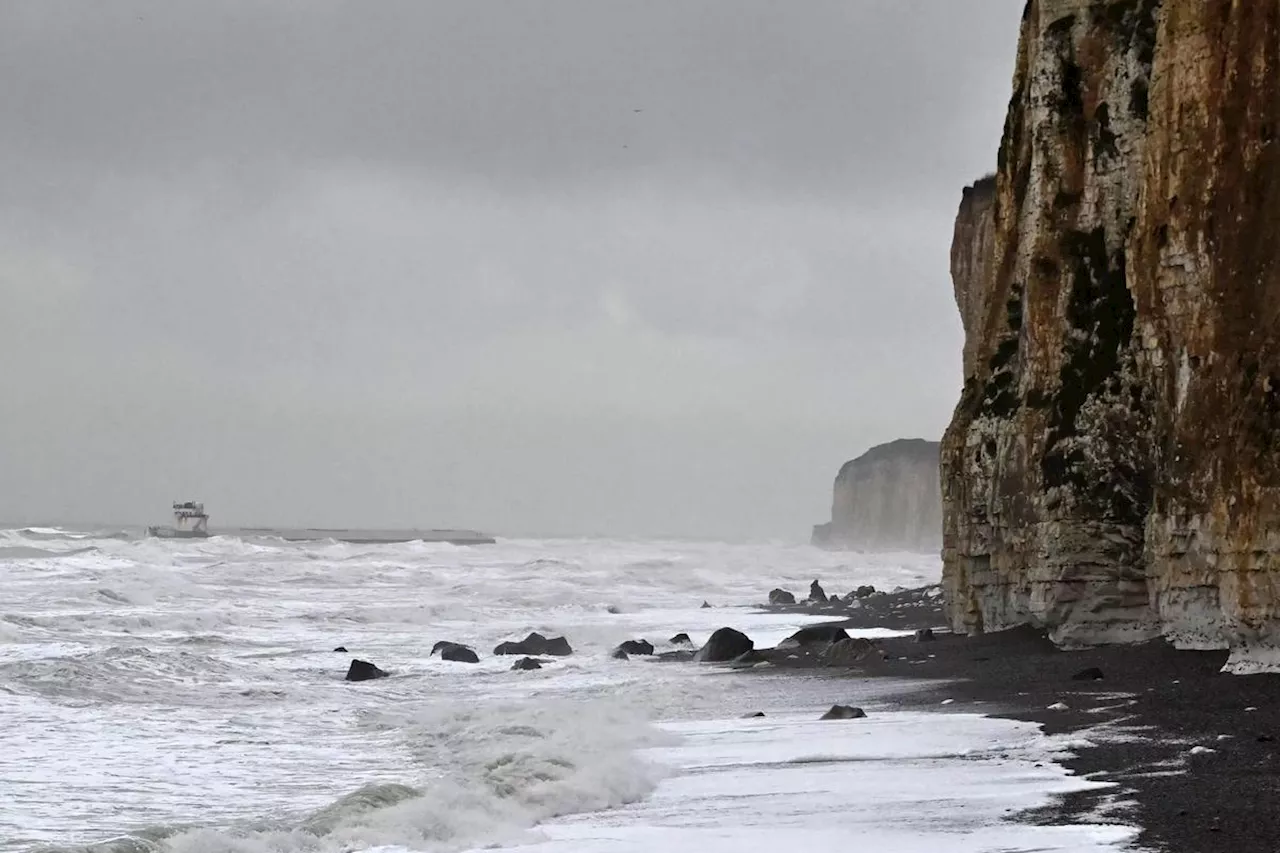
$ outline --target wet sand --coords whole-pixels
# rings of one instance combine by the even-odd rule
[[[1048,734],[1074,733],[1096,745],[1082,749],[1065,765],[1078,774],[1118,784],[1108,791],[1070,796],[1053,807],[1028,815],[1031,820],[1053,823],[1095,814],[1114,799],[1124,803],[1107,816],[1144,827],[1138,843],[1145,848],[1184,853],[1248,853],[1280,850],[1280,700],[1280,675],[1234,676],[1220,673],[1227,652],[1177,651],[1162,641],[1075,651],[1061,651],[1034,629],[1018,629],[968,639],[942,630],[941,602],[929,589],[870,597],[855,608],[803,605],[768,610],[833,615],[833,623],[852,628],[933,628],[936,640],[921,642],[910,636],[877,641],[880,651],[852,667],[827,668],[833,678],[850,679],[849,702],[857,705],[857,681],[871,676],[938,680],[936,688],[900,696],[900,706],[983,713],[1041,723]],[[777,668],[809,669],[823,665],[817,649],[764,651],[763,656]],[[1092,667],[1101,671],[1102,679],[1077,680],[1073,677]]]

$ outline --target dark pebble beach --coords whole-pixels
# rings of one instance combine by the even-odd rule
[[[797,604],[769,610],[832,616],[832,622],[847,628],[932,629],[934,639],[892,638],[877,641],[878,651],[852,667],[826,668],[833,678],[850,678],[849,702],[858,702],[856,680],[871,677],[936,680],[936,687],[903,694],[895,700],[901,707],[932,708],[942,712],[974,712],[1039,723],[1047,734],[1075,734],[1095,745],[1078,749],[1064,765],[1079,776],[1115,783],[1115,787],[1071,795],[1023,818],[1046,823],[1109,821],[1141,826],[1136,844],[1142,849],[1189,853],[1270,853],[1280,846],[1280,675],[1237,676],[1221,673],[1226,651],[1177,651],[1163,641],[1068,651],[1056,648],[1042,633],[1026,627],[972,638],[947,632],[936,587],[871,596],[856,603]],[[762,657],[779,668],[813,669],[824,665],[816,647],[763,651]]]

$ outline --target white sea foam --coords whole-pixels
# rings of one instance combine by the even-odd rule
[[[677,631],[701,641],[722,624],[744,629],[763,646],[781,640],[801,620],[749,609],[778,584],[802,593],[816,576],[831,593],[870,583],[885,588],[933,581],[939,569],[935,556],[834,554],[803,546],[579,541],[507,541],[476,548],[417,542],[375,545],[218,537],[200,541],[170,541],[42,528],[0,532],[0,555],[0,710],[8,734],[0,759],[0,850],[102,844],[120,853],[137,850],[252,853],[390,848],[432,851],[539,840],[637,815],[642,825],[672,792],[721,772],[710,767],[687,775],[705,739],[770,731],[808,745],[793,761],[743,755],[732,773],[793,773],[797,767],[839,775],[853,791],[866,767],[843,759],[848,744],[823,742],[826,731],[771,722],[779,712],[852,701],[872,709],[885,686],[812,676],[766,677],[608,657],[618,641],[643,636],[661,647]],[[567,635],[576,653],[534,672],[511,672],[509,659],[490,656],[493,645],[533,631]],[[477,666],[448,662],[429,652],[441,638],[475,645],[483,659]],[[393,676],[359,685],[342,681],[351,657],[372,660]],[[878,758],[928,786],[927,757]],[[758,709],[772,715],[767,726],[697,723]],[[1054,780],[1027,776],[1018,804],[1043,801]],[[762,790],[754,805],[788,825],[788,803]],[[591,814],[529,835],[539,823],[576,814]],[[956,732],[954,750],[959,751],[970,732]],[[765,742],[750,739],[739,746],[749,752]]]
[[[963,714],[935,715],[896,712],[851,721],[819,722],[815,713],[761,719],[695,722],[668,726],[685,738],[681,746],[651,750],[650,755],[679,769],[648,800],[626,809],[556,821],[540,827],[544,840],[513,848],[524,853],[634,853],[659,850],[675,853],[750,853],[754,851],[848,849],[853,838],[858,849],[903,853],[944,849],[953,853],[988,851],[1111,851],[1134,839],[1134,828],[1104,823],[1059,827],[1032,826],[1010,820],[1016,812],[1043,804],[1046,795],[1106,786],[1072,777],[1051,761],[1064,746],[1041,736],[1032,725]]]

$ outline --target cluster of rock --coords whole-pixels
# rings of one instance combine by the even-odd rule
[[[510,668],[515,671],[538,670],[549,661],[543,657],[565,657],[573,654],[573,649],[564,636],[549,638],[534,631],[521,641],[504,641],[493,649],[494,656],[521,656]],[[443,660],[465,663],[479,663],[480,657],[471,646],[451,641],[439,641],[432,647],[431,656],[438,654]],[[352,659],[346,677],[347,681],[365,681],[387,677],[390,673],[365,660]],[[641,638],[623,641],[610,655],[616,659],[626,660],[633,656],[653,656],[656,650],[653,644]],[[692,646],[688,633],[679,633],[669,639],[668,644],[676,648]],[[333,651],[346,653],[347,649],[340,645]]]
[[[1229,671],[1280,669],[1280,326],[1271,320],[1280,282],[1274,211],[1280,208],[1280,165],[1275,138],[1280,105],[1280,0],[1030,0],[1024,13],[1013,86],[996,173],[964,191],[952,247],[952,274],[965,335],[964,388],[941,446],[945,585],[953,628],[973,634],[1027,624],[1048,629],[1056,642],[1071,645],[1137,641],[1163,635],[1182,648],[1231,648]]]
[[[563,657],[573,654],[573,650],[564,636],[548,638],[534,631],[523,640],[500,643],[493,651],[494,656],[519,655],[524,656],[512,666],[512,670],[526,670],[539,669],[545,661],[538,660],[537,656]],[[440,641],[435,643],[431,651],[432,656],[439,654],[442,660],[464,663],[479,663],[480,657],[471,646],[451,641]],[[352,659],[346,677],[346,681],[366,681],[385,677],[390,674],[370,662],[358,659]],[[334,652],[347,652],[346,647],[338,646]]]
[[[809,594],[805,602],[809,604],[835,604],[846,603],[864,599],[877,594],[876,588],[871,585],[863,585],[848,593],[843,599],[838,595],[828,596],[820,584],[817,578],[811,583]],[[769,593],[768,602],[771,606],[789,606],[798,604],[795,594],[780,588],[775,588]]]
[[[875,641],[864,637],[850,637],[845,629],[834,625],[817,625],[803,627],[771,649],[756,649],[754,642],[745,634],[733,628],[723,627],[713,633],[707,643],[692,655],[692,661],[708,663],[727,663],[734,667],[745,668],[761,664],[797,660],[803,655],[822,667],[851,667],[875,658],[883,658],[884,654]],[[922,629],[915,634],[917,642],[926,642],[935,639],[931,629]]]
[[[758,649],[747,635],[731,627],[720,627],[701,647],[695,648],[688,633],[678,633],[666,640],[667,650],[661,651],[647,639],[635,638],[624,641],[609,652],[612,658],[625,661],[633,657],[650,657],[665,661],[691,661],[703,663],[723,663],[735,668],[748,668],[763,664],[798,664],[803,666],[852,667],[884,656],[877,643],[866,638],[852,637],[839,624],[804,626],[773,648]],[[828,596],[816,578],[810,585],[808,600],[798,604],[793,594],[781,589],[772,590],[769,597],[772,605],[785,609],[833,603],[857,605],[865,601],[883,601],[900,608],[931,601],[935,607],[942,594],[936,585],[883,593],[868,585],[859,586],[843,600],[838,596]],[[549,637],[533,632],[522,640],[501,642],[492,650],[495,656],[519,656],[511,670],[538,670],[552,658],[571,655],[574,651],[565,637]],[[439,654],[443,660],[475,664],[481,659],[473,647],[452,641],[439,641],[432,647],[431,655]],[[352,659],[346,680],[363,681],[385,677],[388,673],[368,661]],[[923,642],[934,639],[932,631],[926,628],[916,631],[916,641]],[[871,613],[876,625],[880,624],[884,614]],[[846,624],[857,625],[860,619],[848,618]],[[345,647],[339,646],[335,652],[348,652]]]

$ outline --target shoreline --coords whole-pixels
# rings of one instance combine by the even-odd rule
[[[970,638],[942,629],[941,600],[907,590],[869,597],[853,608],[816,604],[759,607],[759,611],[833,617],[826,624],[851,629],[892,628],[898,630],[933,629],[934,640],[918,642],[913,635],[875,640],[880,651],[851,666],[825,666],[818,646],[759,651],[770,672],[819,671],[836,680],[897,679],[935,685],[892,694],[890,702],[902,709],[976,713],[1038,724],[1046,735],[1075,735],[1087,742],[1059,763],[1080,777],[1113,783],[1112,787],[1058,797],[1052,805],[1024,814],[1020,819],[1039,824],[1097,822],[1101,816],[1140,827],[1134,844],[1141,849],[1186,853],[1271,850],[1280,834],[1280,814],[1270,808],[1280,784],[1280,674],[1233,675],[1220,672],[1229,652],[1176,650],[1163,641],[1062,651],[1041,632],[1026,627]],[[852,683],[848,702],[858,703],[857,689]],[[1083,678],[1089,669],[1100,670],[1102,678]]]

